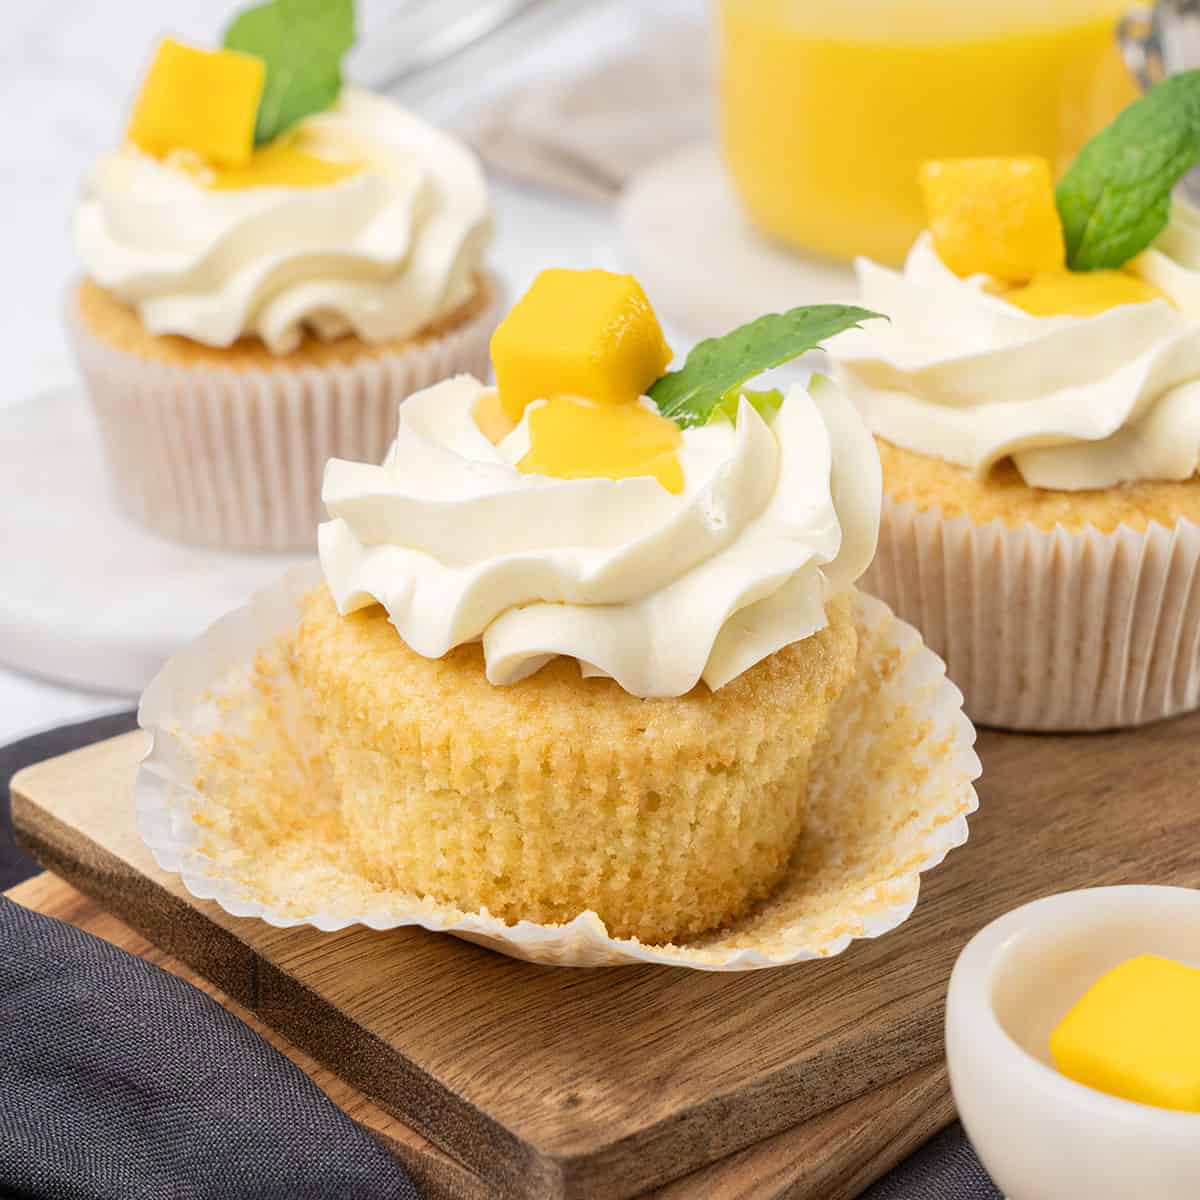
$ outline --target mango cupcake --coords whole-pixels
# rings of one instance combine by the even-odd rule
[[[278,3],[251,8],[233,21],[219,50],[199,49],[165,39],[158,47],[132,111],[124,146],[103,158],[88,176],[74,223],[74,238],[87,275],[68,298],[68,327],[106,446],[116,492],[128,514],[159,533],[188,542],[239,548],[282,549],[312,545],[323,463],[332,455],[379,460],[394,434],[396,406],[408,395],[452,374],[486,369],[488,340],[499,317],[498,285],[482,264],[492,225],[486,183],[469,149],[386,99],[340,84],[339,62],[354,37],[352,5],[332,3],[282,44],[268,36]]]
[[[1171,187],[1196,156],[1188,150],[1171,159],[1148,153],[1154,128],[1169,141],[1200,79],[1194,72],[1158,86],[1087,145],[1055,191],[1046,162],[1035,159],[951,160],[927,164],[921,176],[930,222],[899,273],[861,259],[857,266],[863,302],[888,314],[890,323],[844,334],[832,345],[840,381],[876,435],[882,460],[885,492],[879,554],[865,585],[920,628],[965,693],[968,712],[980,723],[1028,730],[1084,730],[1140,724],[1198,707],[1200,696],[1200,229],[1192,212],[1177,205],[1168,220]]]
[[[631,277],[561,270],[544,272],[499,328],[491,345],[498,389],[465,375],[420,393],[403,408],[397,442],[384,466],[332,461],[323,492],[331,519],[319,532],[325,585],[304,600],[295,654],[365,876],[512,921],[563,922],[590,908],[615,936],[670,943],[728,923],[776,887],[803,827],[809,760],[856,662],[856,633],[846,590],[871,559],[878,517],[878,466],[870,438],[850,408],[827,385],[751,403],[735,378],[696,396],[697,366],[663,378],[670,354],[646,297]],[[831,310],[831,330],[859,319],[860,310]],[[704,425],[716,404],[727,404],[726,415]]]
[[[783,393],[748,389],[747,381],[873,313],[827,305],[772,315],[696,347],[678,370],[637,281],[601,271],[544,271],[499,328],[491,344],[497,387],[463,374],[417,394],[402,407],[396,441],[381,465],[333,459],[326,469],[319,564],[298,569],[214,626],[168,664],[144,695],[138,717],[153,739],[135,787],[141,832],[160,864],[234,914],[331,930],[360,922],[378,930],[416,923],[541,963],[581,966],[648,961],[711,970],[759,969],[826,957],[898,926],[915,906],[920,876],[965,839],[979,766],[959,693],[914,631],[854,587],[875,550],[881,487],[876,448],[856,411],[827,379]]]

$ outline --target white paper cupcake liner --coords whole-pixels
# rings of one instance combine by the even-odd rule
[[[858,596],[859,668],[831,719],[831,736],[811,770],[808,827],[786,880],[769,900],[730,928],[685,945],[650,946],[609,936],[598,915],[586,911],[566,925],[508,924],[484,911],[469,913],[429,898],[383,889],[355,873],[338,834],[337,797],[313,767],[321,752],[298,685],[287,668],[284,636],[297,625],[296,600],[321,579],[315,567],[304,566],[220,621],[167,664],[142,697],[139,720],[153,738],[135,785],[139,830],[161,868],[179,874],[193,896],[214,900],[233,916],[259,918],[275,926],[306,924],[332,932],[358,923],[377,930],[412,925],[457,935],[511,956],[543,964],[583,967],[645,962],[729,972],[779,966],[839,954],[855,939],[880,936],[903,922],[916,904],[920,876],[967,839],[967,815],[976,809],[974,729],[961,711],[961,695],[917,634],[872,597]],[[237,820],[234,805],[251,805],[256,818],[287,802],[304,813],[289,812],[287,838],[258,840]],[[261,772],[240,761],[221,800],[211,783],[220,770],[221,748],[239,742],[264,755]],[[290,776],[298,783],[287,801],[277,781]]]
[[[998,521],[979,526],[964,515],[952,519],[885,496],[877,556],[861,583],[919,629],[964,693],[966,711],[977,724],[1027,731],[1085,731],[1134,726],[1200,708],[1200,527],[1183,519],[1170,528],[1153,523],[1142,533],[1123,526],[1114,532],[1045,530],[1029,525],[1009,529]]]
[[[488,306],[460,326],[398,352],[368,355],[346,364],[288,366],[286,358],[266,369],[174,365],[150,361],[94,336],[69,304],[68,329],[104,441],[117,498],[129,516],[157,533],[181,542],[236,549],[277,551],[310,548],[323,513],[319,495],[324,465],[331,456],[366,462],[381,462],[396,432],[398,404],[409,395],[459,372],[488,377],[490,338],[501,316],[502,288],[490,275]]]

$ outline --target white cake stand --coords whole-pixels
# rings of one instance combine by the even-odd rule
[[[300,556],[234,554],[182,546],[140,528],[120,512],[110,490],[98,435],[82,393],[73,386],[50,391],[26,402],[0,408],[0,441],[5,462],[0,477],[0,661],[26,672],[85,689],[138,694],[167,657],[224,613],[282,574]]]
[[[720,335],[763,314],[812,303],[852,303],[858,292],[850,267],[806,258],[770,243],[750,227],[738,206],[716,147],[706,143],[690,146],[637,176],[626,189],[620,205],[621,240],[624,260],[643,285],[657,311],[672,325],[696,338]]]

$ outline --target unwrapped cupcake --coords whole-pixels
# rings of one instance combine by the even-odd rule
[[[415,395],[402,406],[396,440],[382,464],[331,460],[325,474],[319,577],[306,572],[225,619],[166,668],[144,697],[140,717],[156,738],[138,787],[143,832],[162,864],[234,911],[334,928],[355,919],[379,928],[414,920],[544,962],[679,961],[719,969],[771,966],[838,952],[853,938],[886,932],[912,911],[919,875],[965,838],[977,766],[959,694],[913,632],[853,587],[874,553],[880,501],[879,460],[866,426],[834,385],[822,378],[784,394],[747,388],[745,382],[874,313],[827,305],[772,315],[697,347],[676,371],[655,315],[634,278],[601,271],[544,271],[500,326],[491,344],[497,387],[463,374]]]
[[[731,388],[726,418],[685,429],[648,397],[671,357],[653,313],[634,279],[601,272],[545,271],[497,331],[493,344],[497,390],[465,375],[423,392],[403,407],[396,444],[382,467],[334,460],[326,470],[324,498],[332,519],[319,530],[325,583],[306,599],[295,650],[364,873],[378,881],[516,921],[563,922],[591,908],[615,936],[670,943],[728,923],[770,892],[783,876],[804,821],[808,761],[856,661],[856,637],[847,590],[869,563],[875,545],[879,490],[878,459],[863,424],[829,384],[753,404],[731,379],[705,400],[674,380],[684,416],[699,423]]]
[[[841,335],[832,346],[840,381],[879,440],[885,491],[879,553],[864,584],[920,629],[963,689],[969,714],[979,723],[1029,730],[1086,730],[1139,724],[1195,708],[1200,699],[1200,223],[1192,211],[1177,204],[1167,222],[1171,187],[1195,158],[1195,138],[1182,132],[1200,76],[1193,72],[1155,88],[1087,146],[1055,192],[1046,162],[1035,159],[951,160],[927,164],[921,176],[931,225],[915,244],[901,273],[861,260],[858,269],[862,302],[887,313],[891,321]],[[1155,136],[1176,137],[1183,149],[1174,159],[1150,153]]]
[[[219,50],[194,49],[166,38],[159,46],[134,105],[124,145],[91,170],[73,225],[86,276],[69,297],[68,324],[106,447],[116,491],[126,512],[156,531],[190,543],[277,550],[312,545],[323,464],[332,455],[379,460],[394,435],[398,401],[457,371],[484,371],[501,298],[483,263],[492,223],[483,173],[469,149],[386,99],[340,84],[340,59],[354,37],[350,0],[315,8],[282,39],[271,35],[287,6],[273,0],[234,19]]]

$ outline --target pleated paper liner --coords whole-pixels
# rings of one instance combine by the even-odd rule
[[[785,881],[769,900],[731,927],[684,945],[651,946],[609,937],[600,918],[588,911],[564,925],[507,924],[485,912],[468,913],[434,899],[383,889],[353,870],[335,793],[288,658],[288,639],[297,622],[296,600],[320,580],[315,568],[301,568],[219,622],[169,663],[144,694],[139,719],[154,741],[135,783],[139,828],[160,866],[181,876],[189,891],[237,916],[257,917],[277,926],[308,924],[327,931],[358,924],[381,929],[410,925],[451,933],[529,962],[581,967],[640,962],[729,971],[774,967],[839,954],[855,939],[883,935],[907,919],[917,900],[920,876],[966,840],[980,766],[973,748],[974,729],[961,710],[961,695],[917,634],[874,598],[857,595],[856,612],[861,634],[857,673],[831,716],[831,735],[812,766],[808,826]]]
[[[1200,707],[1200,526],[1182,519],[1170,528],[1153,523],[1143,532],[1121,526],[1116,532],[1044,530],[1030,524],[1011,529],[998,522],[980,526],[964,515],[952,519],[885,496],[878,554],[861,583],[919,629],[964,693],[966,711],[977,724],[1027,731],[1084,731],[1136,726]]]
[[[268,369],[157,363],[109,343],[91,332],[70,303],[66,323],[105,444],[112,481],[123,509],[138,522],[165,537],[197,545],[263,551],[311,548],[323,511],[319,492],[324,465],[331,456],[365,462],[381,462],[395,436],[398,404],[413,393],[460,372],[488,377],[490,338],[500,318],[503,292],[495,277],[485,276],[487,303],[460,324],[399,350],[369,354],[345,363],[289,365],[285,357]]]

